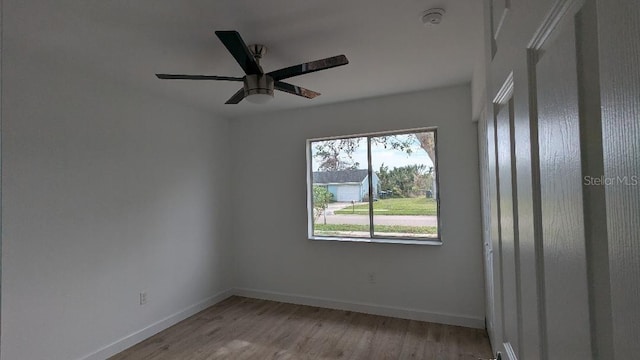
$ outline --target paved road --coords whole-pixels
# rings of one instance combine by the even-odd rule
[[[431,216],[384,215],[374,215],[374,224],[383,225],[396,225],[419,226],[437,226],[437,216]],[[327,224],[369,224],[369,217],[366,215],[335,215],[331,214],[326,216]],[[318,221],[319,223],[323,221],[323,217],[321,215]]]

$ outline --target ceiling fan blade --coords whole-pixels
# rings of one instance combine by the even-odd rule
[[[239,82],[243,81],[243,78],[235,77],[218,76],[202,75],[194,75],[172,74],[155,74],[160,79],[186,80],[214,80],[235,81],[239,81]]]
[[[237,31],[214,31],[218,37],[245,72],[247,75],[264,74],[264,73],[261,67],[258,63]]]
[[[225,104],[237,104],[245,97],[244,88],[242,88],[236,92]]]
[[[286,79],[292,77],[310,73],[331,68],[348,64],[348,60],[344,54],[336,56],[314,61],[301,64],[269,72],[268,75],[272,76],[275,81]]]
[[[275,81],[274,88],[275,89],[295,95],[301,96],[307,98],[312,99],[322,94],[312,91],[302,87],[279,81]]]

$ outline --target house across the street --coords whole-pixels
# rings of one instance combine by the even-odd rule
[[[313,184],[326,187],[328,191],[332,193],[336,202],[349,202],[354,201],[359,202],[365,200],[369,190],[368,173],[367,169],[356,169],[352,170],[348,170],[313,172]],[[377,198],[379,178],[374,171],[373,176],[373,187],[374,197]]]

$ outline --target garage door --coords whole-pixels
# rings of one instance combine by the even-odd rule
[[[337,202],[341,202],[360,201],[360,189],[359,185],[342,185],[337,187]]]

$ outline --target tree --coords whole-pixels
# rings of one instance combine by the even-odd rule
[[[358,146],[359,138],[348,138],[346,139],[340,139],[316,142],[314,157],[320,161],[319,171],[334,171],[352,169],[357,169],[360,163],[353,161],[352,156]]]
[[[377,175],[379,180],[379,184],[380,190],[385,191],[385,192],[393,189],[392,188],[391,181],[388,167],[383,163],[380,167],[379,172],[378,170]],[[392,194],[387,194],[390,195]]]
[[[429,176],[426,165],[409,165],[401,167],[397,167],[390,170],[383,164],[382,164],[378,173],[377,173],[380,183],[381,189],[388,191],[392,191],[393,196],[398,197],[410,197],[418,194],[422,195],[426,187]]]
[[[420,143],[422,148],[426,151],[432,162],[434,164],[436,163],[435,152],[435,132],[424,132],[422,133],[415,133],[416,138]],[[432,197],[437,198],[437,194],[438,190],[437,188],[437,184],[434,180],[435,174],[434,168],[429,169],[430,180],[430,184],[427,188],[432,190]]]
[[[416,133],[414,134],[419,142],[421,146],[427,153],[433,164],[435,164],[435,137],[433,132],[424,132],[420,133]]]
[[[321,214],[325,215],[324,220],[325,225],[326,223],[326,216],[325,211],[329,204],[332,199],[333,195],[332,193],[328,191],[326,187],[314,185],[313,188],[313,203],[314,223],[316,222]]]
[[[361,165],[353,160],[353,155],[363,137],[357,137],[355,138],[350,138],[322,141],[315,143],[315,149],[314,156],[319,162],[319,171],[334,171],[352,169],[356,169]],[[415,138],[434,164],[435,164],[435,144],[434,131],[423,132],[401,135],[378,136],[371,138],[372,142],[383,145],[385,148],[390,147],[391,149],[403,151],[410,155],[413,152],[412,147],[413,141],[411,137]]]

